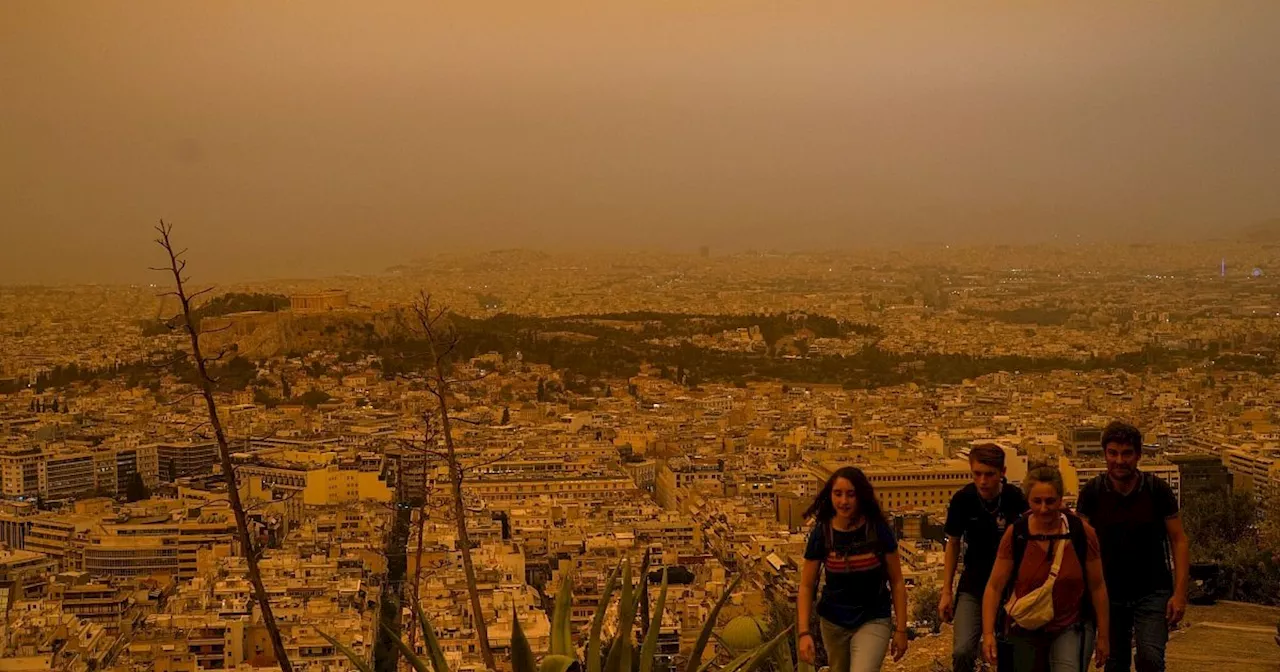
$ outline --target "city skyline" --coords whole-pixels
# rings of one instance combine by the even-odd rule
[[[0,282],[135,282],[148,260],[133,236],[161,217],[181,223],[210,278],[246,279],[267,267],[286,277],[372,272],[438,250],[528,247],[552,250],[643,247],[667,250],[818,249],[929,242],[958,244],[1088,240],[1158,241],[1214,237],[1279,216],[1280,93],[1271,64],[1280,56],[1267,28],[1280,22],[1276,3],[1249,0],[1217,6],[1182,0],[1151,8],[1096,2],[1008,9],[1002,3],[811,9],[716,1],[693,8],[585,3],[432,5],[390,1],[370,12],[335,3],[298,8],[229,3],[207,6],[154,3],[11,6],[3,10],[0,68],[11,102],[0,111],[0,220],[10,243],[0,248]]]

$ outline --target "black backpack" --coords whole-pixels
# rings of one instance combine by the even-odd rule
[[[885,546],[878,537],[878,527],[872,520],[868,520],[864,523],[867,527],[867,534],[866,541],[858,543],[850,549],[842,549],[846,555],[852,555],[857,553],[849,551],[865,552],[869,550],[874,553],[879,563],[879,572],[882,579],[879,590],[880,596],[892,591],[887,581],[889,577],[885,559]],[[823,529],[825,549],[828,554],[835,550],[833,529],[829,521],[818,523]],[[825,562],[820,576],[826,576]]]
[[[865,524],[867,527],[867,537],[866,542],[858,546],[869,546],[879,562],[887,577],[887,569],[884,569],[886,554],[884,548],[878,537],[877,525],[872,520],[866,520]],[[830,521],[819,523],[823,529],[825,549],[829,554],[834,548],[834,537],[833,530]]]
[[[1029,521],[1030,512],[1024,513],[1013,525],[1013,559],[1012,572],[1001,600],[1002,610],[1013,592],[1019,569],[1029,541],[1043,541],[1070,540],[1078,559],[1085,583],[1086,593],[1081,602],[1081,622],[1088,622],[1093,620],[1093,609],[1088,580],[1088,539],[1084,526],[1084,521],[1071,511],[1064,511],[1069,530],[1067,534],[1041,535],[1030,534]]]

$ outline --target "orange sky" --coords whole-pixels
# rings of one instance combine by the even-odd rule
[[[172,220],[206,277],[235,278],[377,270],[438,248],[540,247],[809,248],[923,240],[952,242],[1150,235],[1157,230],[1193,236],[1280,216],[1280,1],[795,3],[730,1],[428,2],[131,2],[0,3],[0,282],[146,280],[151,226],[159,216]]]

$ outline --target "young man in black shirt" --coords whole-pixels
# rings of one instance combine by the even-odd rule
[[[1004,450],[992,443],[974,447],[970,453],[970,466],[974,481],[954,494],[948,508],[945,530],[948,539],[946,547],[944,581],[939,606],[940,615],[946,621],[954,621],[953,672],[973,672],[976,662],[981,656],[980,646],[982,631],[982,599],[1005,530],[1029,508],[1021,489],[1004,482],[1006,468]],[[952,585],[961,551],[962,539],[965,544],[964,569],[957,588],[953,591]]]
[[[1180,519],[1177,499],[1169,485],[1157,476],[1138,470],[1143,444],[1141,431],[1123,422],[1113,422],[1105,428],[1101,440],[1108,470],[1082,486],[1077,507],[1079,515],[1087,519],[1097,532],[1110,605],[1111,650],[1105,672],[1130,672],[1132,658],[1136,659],[1136,672],[1164,672],[1168,630],[1185,616],[1189,569],[1188,541]],[[1132,656],[1129,642],[1136,637],[1136,656]],[[1168,566],[1171,553],[1173,567]]]

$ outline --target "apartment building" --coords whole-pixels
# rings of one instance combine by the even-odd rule
[[[155,446],[92,446],[72,443],[41,446],[12,447],[0,455],[0,494],[9,498],[41,499],[52,501],[83,498],[99,494],[113,497],[125,492],[135,475],[140,477],[146,487],[153,488],[158,484],[158,464]]]
[[[1271,474],[1274,467],[1280,463],[1280,449],[1249,445],[1250,446],[1229,447],[1223,450],[1223,460],[1232,476],[1234,488],[1252,492],[1260,503],[1270,502],[1273,495]]]
[[[156,536],[134,537],[123,537],[111,535],[95,535],[82,547],[82,570],[93,577],[107,579],[130,576],[157,576],[164,575],[175,576],[179,574],[180,560],[179,544],[177,538]]]
[[[219,461],[217,442],[210,441],[204,442],[162,443],[155,445],[157,455],[158,473],[160,479],[167,482],[173,482],[180,478],[212,473],[214,467]]]
[[[629,476],[582,476],[577,477],[549,479],[529,478],[477,479],[467,480],[462,487],[466,495],[480,499],[499,507],[522,503],[545,496],[564,500],[586,502],[608,502],[633,496],[638,490]]]
[[[1169,485],[1180,504],[1183,490],[1182,472],[1176,464],[1157,463],[1149,462],[1144,460],[1140,466],[1141,471],[1158,476]],[[1068,486],[1068,496],[1078,496],[1078,489],[1090,480],[1106,472],[1106,465],[1094,463],[1075,467],[1078,483],[1078,487],[1074,489]]]
[[[133,614],[133,600],[125,589],[99,583],[66,586],[55,584],[53,588],[53,597],[59,601],[63,611],[84,620],[114,629],[120,628]]]
[[[659,467],[655,481],[655,495],[659,505],[671,510],[677,509],[680,501],[696,488],[709,487],[723,495],[724,489],[724,462],[719,460],[713,461],[694,461],[684,457],[676,457],[665,462]]]
[[[909,463],[868,465],[862,468],[876,492],[882,507],[888,511],[907,511],[911,510],[945,508],[956,491],[968,484],[972,479],[968,463],[958,460],[926,464]],[[812,472],[817,488],[821,488],[831,474],[843,465],[829,462],[813,467]]]
[[[1194,453],[1183,454],[1166,454],[1166,459],[1179,468],[1183,492],[1189,494],[1198,492],[1211,493],[1228,493],[1232,487],[1232,474],[1218,454]]]
[[[78,570],[81,565],[80,546],[95,523],[94,517],[81,515],[64,515],[49,513],[41,513],[31,517],[30,525],[25,537],[24,549],[45,554],[56,561],[61,571]]]
[[[0,550],[0,586],[10,586],[14,599],[37,599],[47,592],[50,578],[56,571],[56,562],[43,554],[22,550]]]
[[[40,496],[45,482],[44,459],[40,448],[36,446],[19,446],[7,446],[0,454],[0,495],[9,498],[25,498],[34,499]]]
[[[94,455],[87,451],[45,453],[46,485],[42,496],[48,501],[55,501],[90,496],[97,487]]]
[[[1061,431],[1060,436],[1062,444],[1068,455],[1074,458],[1089,456],[1101,456],[1102,452],[1101,439],[1103,430],[1101,426],[1087,426],[1068,427]]]

